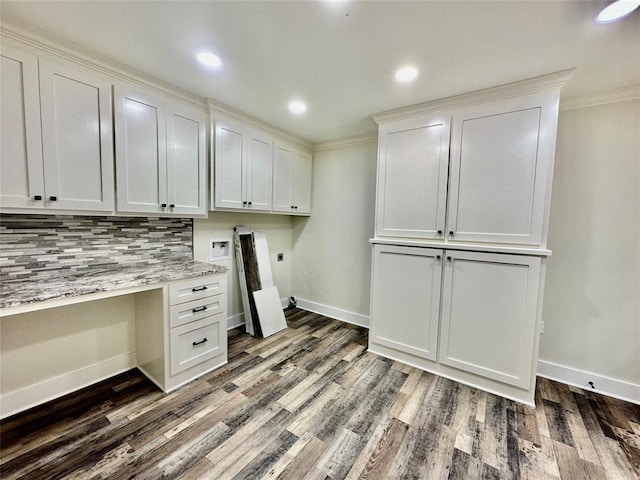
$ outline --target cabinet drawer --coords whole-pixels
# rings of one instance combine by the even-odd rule
[[[226,277],[223,275],[208,276],[195,279],[170,285],[169,290],[169,297],[170,305],[174,305],[224,293],[226,290]]]
[[[226,318],[224,312],[210,317],[170,329],[171,356],[171,375],[177,374],[224,352],[226,348],[224,330],[226,326]]]
[[[226,310],[226,295],[222,294],[171,306],[170,309],[170,327],[175,327],[210,316],[225,312]]]

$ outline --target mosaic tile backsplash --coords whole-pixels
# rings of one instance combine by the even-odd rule
[[[32,278],[42,278],[57,274],[81,273],[91,270],[113,268],[119,266],[141,266],[193,258],[193,219],[70,216],[28,215],[0,215],[0,278],[4,281]]]

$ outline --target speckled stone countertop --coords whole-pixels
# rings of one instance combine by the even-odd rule
[[[131,267],[117,266],[101,269],[92,269],[82,273],[68,274],[53,274],[45,278],[33,279],[7,280],[3,275],[1,283],[0,308],[6,308],[70,297],[76,297],[84,295],[187,279],[202,276],[221,273],[225,273],[228,269],[218,265],[190,260]]]

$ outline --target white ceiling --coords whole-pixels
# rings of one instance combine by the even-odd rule
[[[255,1],[0,1],[1,16],[8,25],[25,26],[65,39],[195,94],[215,99],[314,143],[376,133],[370,114],[574,67],[579,69],[564,89],[563,96],[581,95],[640,83],[640,10],[615,24],[595,25],[593,15],[607,1],[384,1]],[[195,60],[194,51],[212,49],[224,60],[225,68],[219,72],[206,71]],[[397,67],[413,63],[421,72],[413,85],[396,85],[392,76]],[[307,101],[308,113],[296,118],[286,108],[293,96]]]

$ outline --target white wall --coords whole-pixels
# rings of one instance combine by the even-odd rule
[[[281,299],[287,299],[291,294],[292,270],[292,221],[291,216],[284,215],[217,212],[209,212],[209,219],[194,219],[194,260],[209,261],[209,247],[211,239],[228,239],[232,241],[234,227],[240,225],[249,226],[253,231],[266,233],[274,282],[278,289]],[[242,314],[243,310],[237,271],[235,261],[235,256],[232,251],[232,259],[214,262],[229,267],[228,280],[228,328],[236,326],[244,322]],[[284,253],[284,261],[277,263],[277,253]]]
[[[134,295],[126,295],[91,302],[4,317],[0,321],[0,416],[4,416],[69,392],[111,376],[135,366]]]
[[[548,263],[544,309],[545,332],[541,339],[540,360],[554,364],[640,385],[640,100],[560,112],[548,246],[554,252]]]
[[[370,295],[371,249],[368,240],[373,237],[376,170],[376,140],[368,143],[321,151],[314,153],[313,168],[312,217],[305,219],[294,219],[293,238],[294,265],[293,272],[293,293],[299,300],[301,306],[360,324],[368,324]],[[321,306],[328,306],[340,311],[325,310]]]

